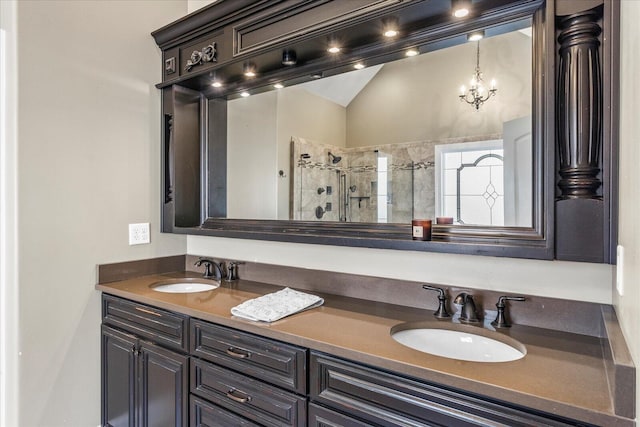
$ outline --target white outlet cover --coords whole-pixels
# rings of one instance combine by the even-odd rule
[[[135,224],[129,224],[129,245],[133,245],[146,244],[150,243],[149,223],[137,223]]]

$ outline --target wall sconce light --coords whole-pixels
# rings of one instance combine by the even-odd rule
[[[297,61],[297,56],[295,51],[293,50],[284,50],[282,55],[282,59],[281,63],[286,66],[292,66],[296,65]]]
[[[467,90],[463,84],[460,89],[460,94],[459,96],[460,100],[475,107],[476,111],[478,111],[481,105],[491,97],[495,95],[497,91],[495,79],[491,81],[490,89],[487,91],[484,85],[482,74],[479,63],[479,41],[477,41],[477,46],[476,67],[470,83],[470,88]]]
[[[243,74],[247,77],[255,77],[257,72],[256,71],[256,65],[250,62],[248,62],[243,65]]]
[[[454,17],[458,18],[462,18],[467,16],[470,12],[471,4],[471,0],[451,0],[452,9],[452,13]]]

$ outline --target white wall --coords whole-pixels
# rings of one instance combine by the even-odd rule
[[[473,107],[459,100],[460,85],[468,85],[476,64],[476,43],[468,43],[389,63],[385,65],[347,107],[347,139],[349,147],[354,147],[414,141],[432,141],[450,138],[501,134],[503,123],[517,118],[531,115],[531,65],[532,39],[518,31],[484,39],[480,43],[480,63],[486,87],[494,77],[497,81],[498,92],[477,111]]]
[[[228,115],[227,124],[228,132],[227,155],[227,217],[242,219],[277,219],[277,193],[278,189],[277,138],[276,122],[278,101],[276,92],[268,92],[230,101],[227,108]]]
[[[16,2],[0,2],[0,425],[7,426],[17,425],[18,357],[17,353],[18,331],[18,306],[17,235],[16,225],[18,220],[17,206],[17,181],[16,170],[17,166],[16,115],[17,104],[16,93],[17,78],[16,55]]]
[[[640,85],[637,78],[640,68],[640,59],[637,54],[640,50],[640,33],[637,28],[637,24],[640,19],[640,2],[626,0],[621,2],[621,21],[620,108],[620,164],[619,243],[625,250],[623,267],[624,295],[620,297],[614,288],[614,302],[621,325],[636,365],[636,413],[640,416],[640,227],[638,223],[638,207],[640,203],[640,194],[637,187],[640,182],[640,147],[637,142],[640,135],[640,122],[637,118],[640,107]]]
[[[185,15],[186,1],[22,1],[18,1],[18,117],[19,309],[19,418],[16,426],[96,426],[100,421],[100,294],[94,290],[97,264],[185,253],[185,237],[159,233],[160,197],[160,93],[154,86],[161,78],[161,54],[149,32]],[[150,222],[152,244],[128,247],[127,223]]]

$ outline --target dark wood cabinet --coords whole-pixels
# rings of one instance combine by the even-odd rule
[[[307,426],[307,349],[291,345],[196,319],[192,319],[190,324],[191,336],[191,395],[205,399],[210,407],[200,405],[192,406],[192,414],[202,417],[210,413],[225,410],[232,416],[236,416],[263,426]]]
[[[186,426],[188,421],[188,390],[189,356],[167,348],[145,339],[151,329],[158,328],[162,330],[172,329],[171,322],[184,317],[154,308],[111,297],[105,296],[103,300],[102,351],[102,422],[103,426],[154,427],[169,427]],[[141,324],[147,324],[150,328],[141,328]],[[120,315],[115,319],[111,316],[115,313]],[[128,317],[129,321],[122,320]]]
[[[102,421],[104,426],[160,426],[257,426],[270,427],[293,426],[335,427],[394,426],[590,426],[585,423],[541,411],[415,378],[235,329],[111,296],[105,295],[102,335]],[[174,342],[189,342],[188,350],[169,349],[140,336],[155,329],[173,332]],[[183,340],[179,332],[184,324],[189,324],[190,338]],[[129,330],[124,318],[130,318]]]
[[[127,334],[103,325],[102,330],[102,425],[116,427],[125,426],[132,427],[136,425],[136,357],[135,353],[138,340],[135,336]]]
[[[312,352],[310,363],[311,381],[310,398],[313,403],[320,405],[310,410],[310,425],[343,426],[360,426],[364,425],[383,426],[507,426],[513,427],[554,426],[584,426],[585,424],[561,419],[550,414],[544,414],[492,401],[435,384],[430,384],[319,353]],[[323,406],[332,410],[327,411]]]
[[[187,426],[188,412],[187,408],[188,400],[188,366],[189,357],[168,350],[153,344],[141,341],[139,345],[138,356],[138,365],[139,425],[153,427],[168,426]]]

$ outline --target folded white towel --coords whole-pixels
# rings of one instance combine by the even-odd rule
[[[301,311],[319,306],[323,304],[324,300],[318,296],[305,293],[294,290],[287,287],[279,291],[246,301],[231,309],[231,314],[235,316],[244,318],[255,321],[272,322]]]

